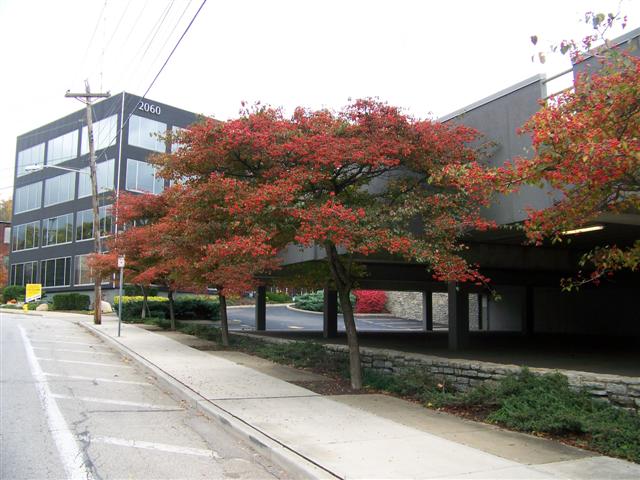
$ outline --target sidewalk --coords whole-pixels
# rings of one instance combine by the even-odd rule
[[[171,337],[154,333],[131,325],[123,325],[121,337],[117,338],[117,320],[106,316],[100,326],[93,325],[90,318],[77,318],[81,323],[153,373],[159,381],[183,399],[247,440],[263,454],[267,455],[301,478],[454,478],[477,479],[494,478],[543,479],[558,478],[603,479],[640,478],[640,465],[603,456],[527,435],[511,432],[426,409],[409,402],[377,394],[322,396],[286,381],[288,376],[313,375],[279,366],[236,352],[205,352],[189,347]]]

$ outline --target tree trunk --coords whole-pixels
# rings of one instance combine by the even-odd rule
[[[225,295],[221,294],[221,289],[218,289],[219,293],[219,310],[221,322],[221,328],[222,344],[225,346],[229,346],[229,334],[228,325],[227,308],[226,299]]]
[[[141,285],[141,289],[143,296],[143,301],[141,315],[141,319],[145,319],[148,308],[148,294],[147,290],[144,285]]]
[[[174,303],[173,290],[169,289],[168,296],[169,302],[170,324],[170,328],[173,332],[174,331],[176,330],[176,326],[174,308]]]
[[[325,248],[331,272],[335,282],[342,309],[348,343],[349,351],[350,382],[353,389],[358,390],[362,388],[362,370],[357,331],[355,322],[353,306],[351,305],[350,294],[352,283],[348,273],[345,269],[338,256],[336,248],[332,243],[326,242]]]

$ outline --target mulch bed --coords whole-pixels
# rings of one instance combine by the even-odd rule
[[[332,378],[327,378],[326,380],[314,381],[289,381],[289,382],[312,391],[321,395],[344,395],[365,394],[370,392],[364,389],[360,390],[353,390],[350,385],[349,381]]]

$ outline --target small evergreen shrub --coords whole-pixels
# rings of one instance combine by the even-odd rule
[[[174,299],[174,311],[176,320],[189,320],[200,319],[215,320],[219,318],[219,304],[217,300],[194,297],[179,297]],[[123,297],[122,310],[122,320],[131,322],[140,320],[143,304],[142,298],[134,297],[131,298]],[[149,299],[148,304],[151,317],[170,319],[168,299],[163,297],[154,297],[154,300]]]
[[[63,293],[59,294],[53,295],[53,310],[89,310],[91,301],[89,295],[74,293]]]
[[[267,291],[266,294],[266,298],[267,302],[274,303],[289,303],[292,301],[291,297],[287,294],[283,292],[273,292]]]
[[[123,296],[123,305],[130,302],[135,302],[139,301],[142,302],[144,297],[142,296]],[[160,296],[151,296],[147,297],[148,302],[149,301],[165,302],[168,301],[168,298]],[[120,296],[114,296],[114,305],[118,305],[120,300]]]
[[[141,286],[136,284],[123,284],[123,290],[124,296],[142,296],[143,294]],[[158,296],[158,288],[154,287],[147,287],[146,290],[148,296]]]
[[[380,290],[356,290],[354,293],[356,298],[355,313],[381,313],[386,312],[386,308],[387,296],[385,292]]]
[[[300,295],[295,298],[294,306],[299,309],[319,312],[323,312],[324,298],[324,294],[322,290],[314,292]],[[355,305],[356,299],[355,295],[351,292],[350,297],[352,305]],[[338,311],[342,313],[342,309],[338,298]]]
[[[25,295],[26,287],[22,285],[10,285],[6,287],[5,286],[2,293],[3,297],[3,302],[5,303],[11,300],[24,301]]]

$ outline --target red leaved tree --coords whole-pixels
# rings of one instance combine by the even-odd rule
[[[183,146],[178,152],[158,159],[168,177],[177,179],[186,177],[189,184],[205,184],[212,174],[236,180],[246,193],[240,202],[228,204],[229,210],[269,233],[272,247],[291,242],[322,247],[342,306],[349,347],[351,381],[353,388],[361,388],[362,378],[357,333],[349,294],[363,273],[358,260],[373,254],[386,254],[425,263],[439,279],[466,281],[481,279],[480,275],[459,256],[464,247],[458,239],[470,230],[485,228],[490,224],[479,217],[479,208],[488,202],[490,192],[481,187],[460,188],[456,180],[449,177],[446,168],[452,165],[476,165],[476,152],[468,146],[477,136],[470,128],[412,119],[396,108],[374,100],[359,100],[339,112],[297,110],[291,118],[286,118],[279,110],[262,107],[246,112],[238,119],[226,122],[206,121],[184,132],[179,139]]]
[[[242,182],[219,175],[213,175],[201,182],[179,183],[162,193],[167,208],[156,227],[156,240],[176,262],[183,262],[177,269],[184,278],[183,282],[202,289],[213,286],[217,289],[220,302],[221,329],[223,345],[229,345],[226,296],[254,289],[257,283],[256,274],[277,269],[276,249],[270,244],[272,240],[268,232],[260,228],[233,206],[243,202],[248,193]]]
[[[637,214],[640,209],[640,59],[633,55],[638,53],[614,48],[607,42],[595,50],[589,50],[595,41],[603,39],[603,33],[619,20],[618,16],[588,13],[586,19],[593,23],[596,33],[585,38],[580,45],[570,41],[562,42],[562,53],[570,53],[575,62],[585,62],[583,72],[575,77],[573,87],[549,98],[520,131],[531,135],[535,154],[531,159],[516,159],[496,172],[496,178],[511,189],[527,184],[551,186],[562,194],[552,207],[541,210],[530,210],[523,227],[530,242],[536,245],[549,238],[556,242],[565,240],[564,233],[597,221],[605,215]],[[602,276],[623,269],[637,271],[640,266],[640,239],[619,245],[601,245],[583,256],[580,264],[591,267],[589,275],[567,280],[562,283],[568,290],[586,282],[597,282]]]

